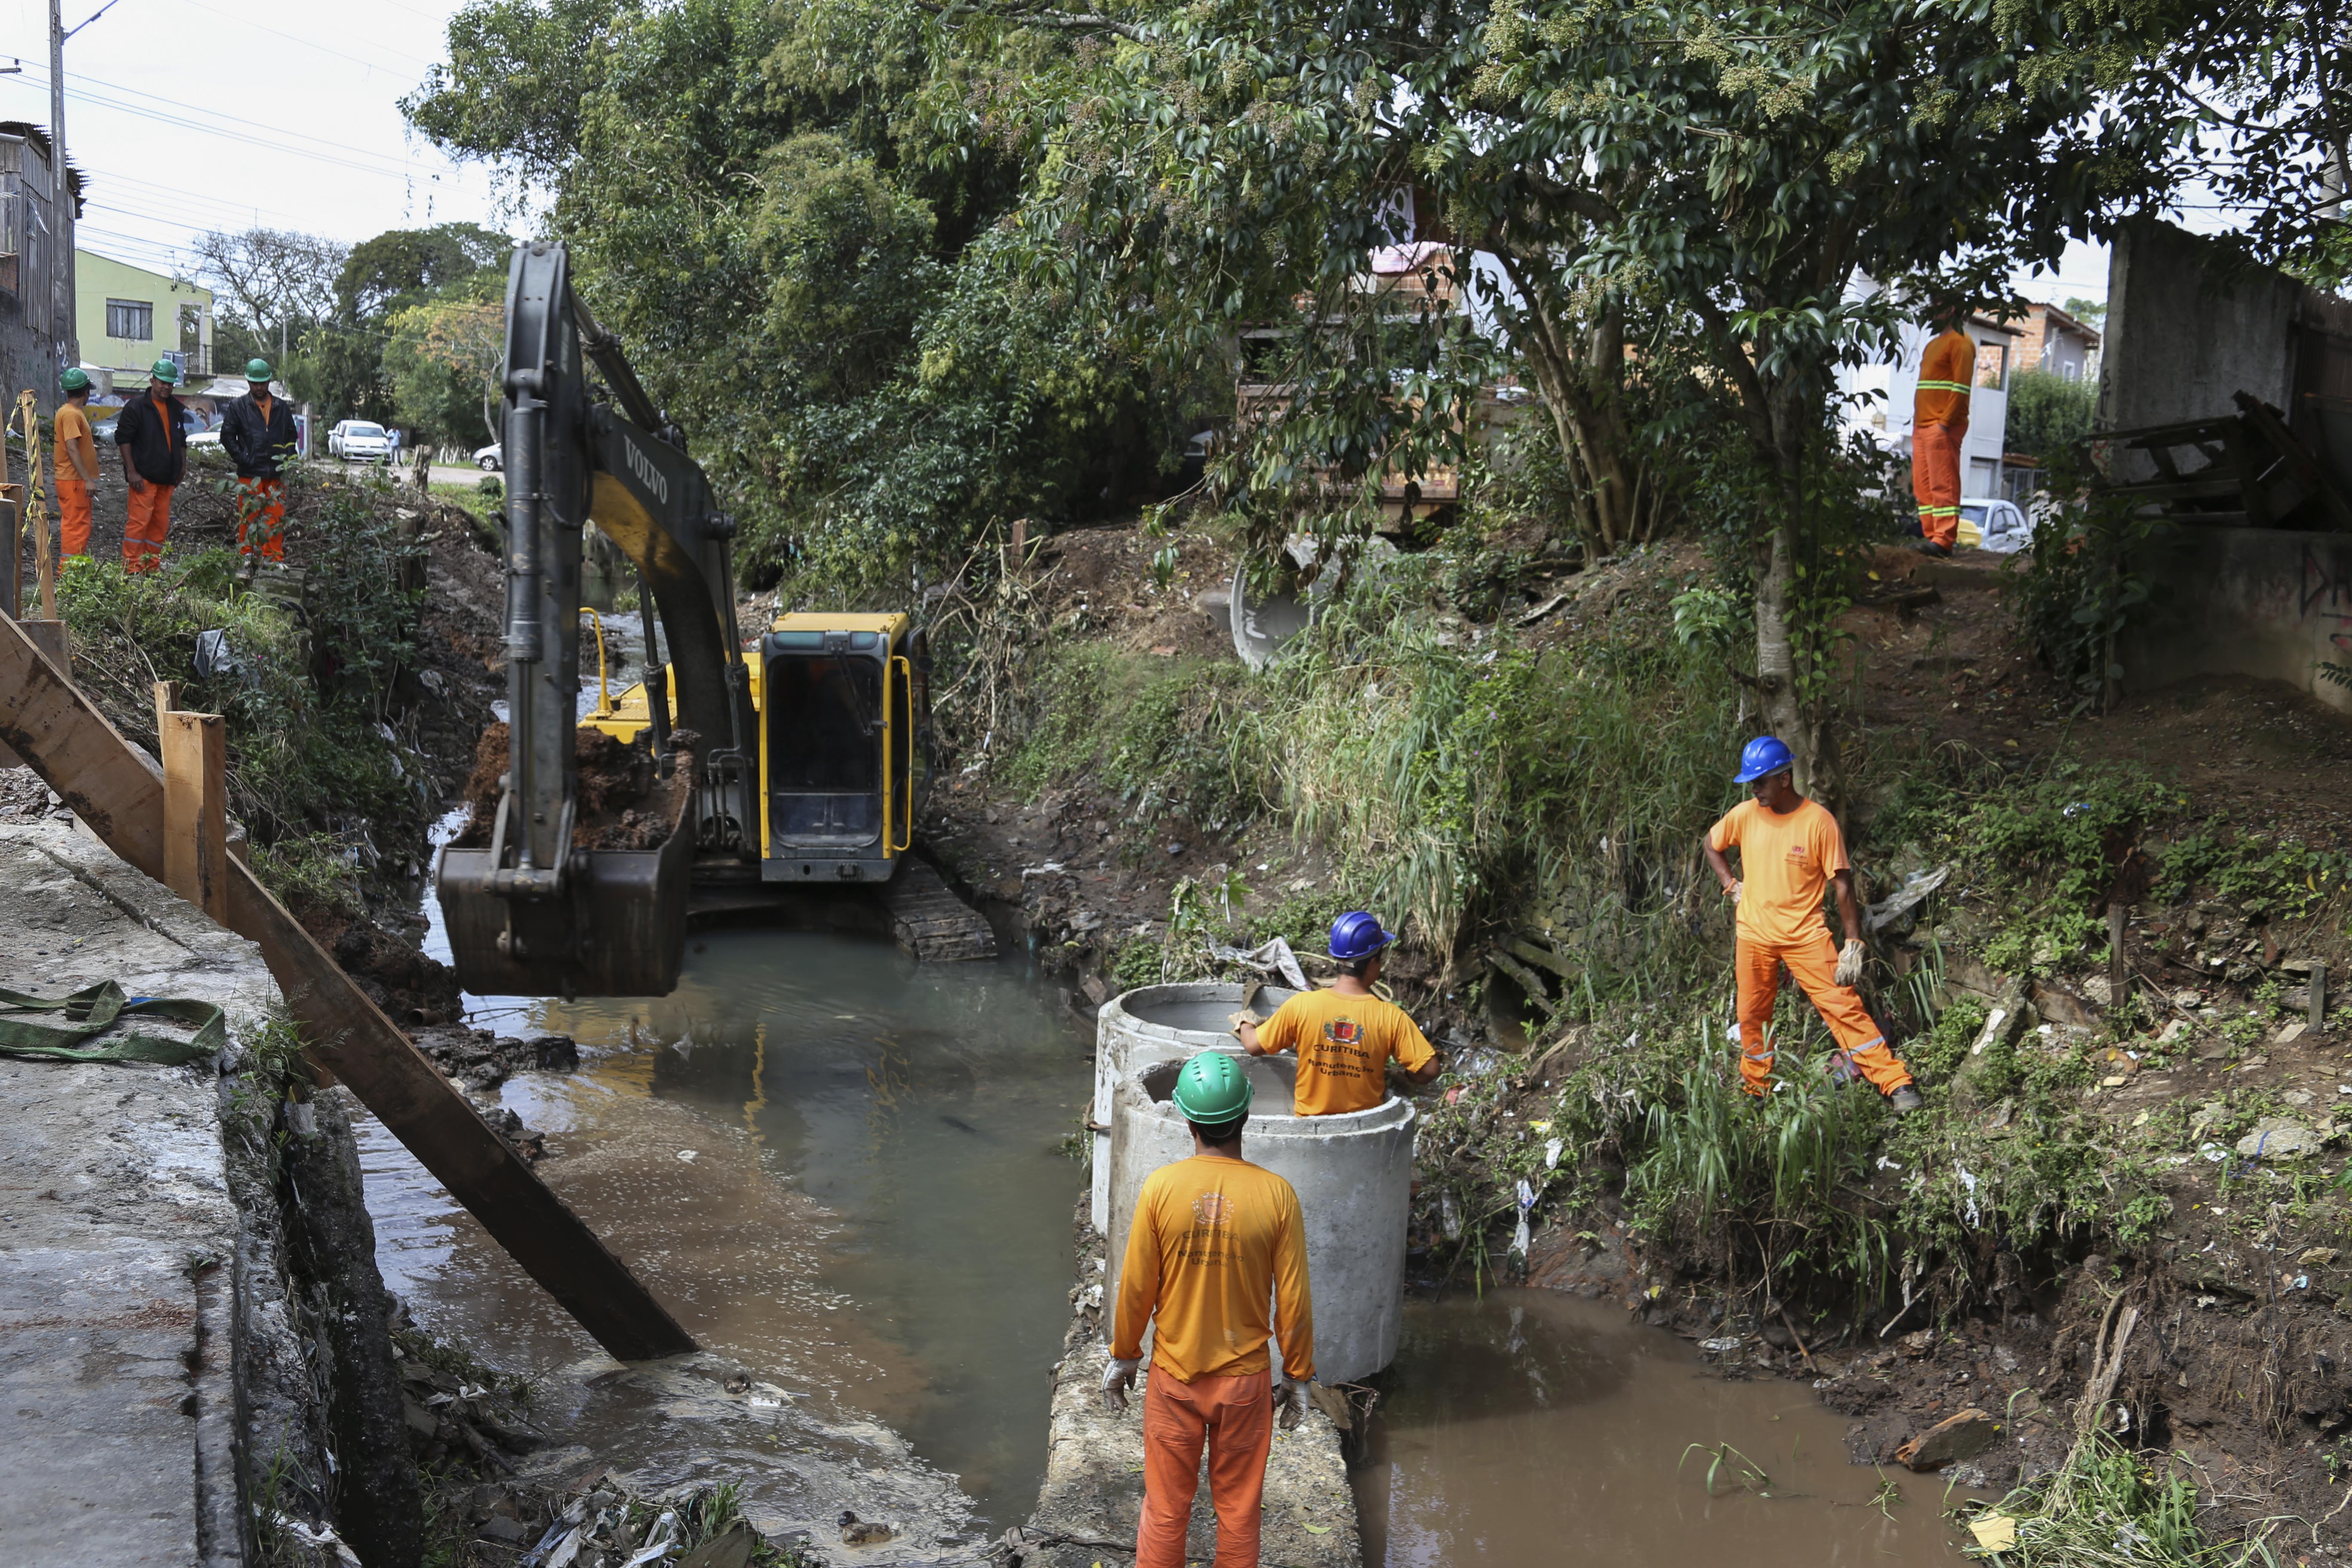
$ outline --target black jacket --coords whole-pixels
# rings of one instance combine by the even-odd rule
[[[274,396],[267,421],[250,392],[227,403],[220,428],[221,443],[241,478],[278,476],[283,461],[293,455],[299,441],[293,414],[287,399]]]
[[[116,419],[116,444],[128,452],[132,469],[148,482],[175,487],[184,477],[187,455],[185,426],[187,409],[175,396],[167,398],[169,419],[160,419],[151,394],[143,389],[137,397],[124,405]]]

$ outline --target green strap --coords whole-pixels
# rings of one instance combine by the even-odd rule
[[[119,984],[109,980],[61,998],[43,998],[0,988],[0,1055],[89,1062],[151,1062],[169,1066],[181,1065],[219,1053],[226,1044],[224,1014],[215,1004],[186,999],[128,998]],[[194,1037],[183,1040],[128,1029],[101,1044],[89,1044],[124,1020],[141,1016],[169,1020],[194,1027]],[[52,1024],[26,1022],[21,1015],[63,1013],[66,1023]]]
[[[1953,382],[1923,380],[1916,384],[1918,391],[1947,391],[1968,395],[1973,390],[1969,384]]]

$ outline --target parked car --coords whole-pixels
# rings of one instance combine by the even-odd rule
[[[388,461],[393,454],[393,441],[383,426],[373,422],[347,419],[337,424],[329,434],[329,451],[331,458],[346,461]]]
[[[502,469],[502,445],[495,443],[476,450],[473,454],[473,460],[477,467],[484,471],[497,472]]]
[[[1996,553],[2013,553],[2025,548],[2032,537],[2033,524],[2018,506],[2003,499],[1962,499],[1957,542],[1963,547],[1971,547]]]

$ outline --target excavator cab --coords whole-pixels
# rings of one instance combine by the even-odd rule
[[[887,882],[908,851],[929,772],[928,659],[922,638],[906,615],[794,615],[779,617],[759,642],[757,689],[760,746],[761,880],[772,882]]]

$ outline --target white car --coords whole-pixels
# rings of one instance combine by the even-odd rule
[[[1962,499],[1957,537],[1959,546],[1976,548],[1993,553],[2015,553],[2029,545],[2033,531],[2032,522],[2017,505],[2003,499]]]
[[[337,424],[329,434],[330,457],[346,461],[388,461],[393,452],[392,439],[384,427],[373,422],[347,419]]]
[[[489,472],[499,472],[502,468],[502,445],[496,443],[477,449],[472,456],[472,460],[479,469]]]
[[[218,448],[221,445],[221,436],[218,429],[192,432],[188,437],[187,445],[192,449],[208,447]]]

